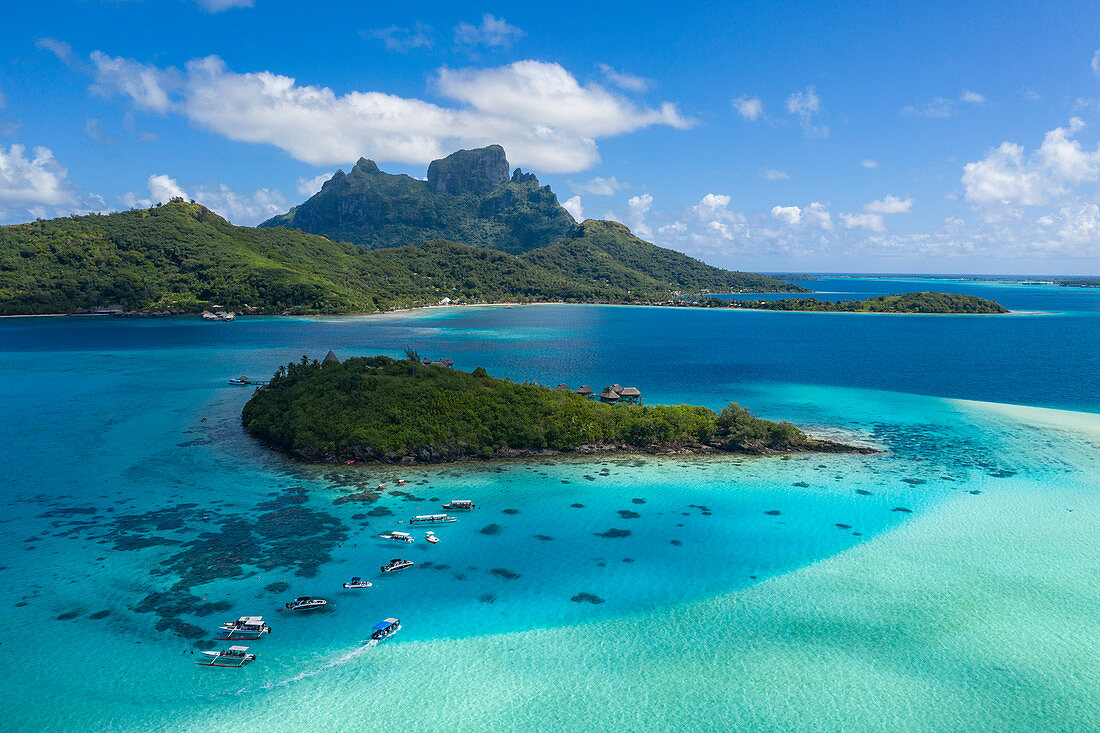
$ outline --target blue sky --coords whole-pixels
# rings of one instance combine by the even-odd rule
[[[182,192],[241,224],[254,224],[307,198],[338,166],[347,169],[360,156],[373,157],[384,170],[423,176],[428,161],[460,147],[502,142],[513,165],[537,172],[576,216],[620,219],[645,238],[726,267],[748,270],[1100,274],[1100,5],[1082,2],[758,3],[557,3],[552,6],[439,4],[293,3],[272,0],[70,0],[13,6],[0,30],[0,222],[147,205]]]

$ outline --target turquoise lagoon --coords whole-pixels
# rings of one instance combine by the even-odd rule
[[[4,430],[0,629],[6,728],[16,730],[273,730],[301,724],[329,729],[488,730],[1086,730],[1099,728],[1100,574],[1100,292],[1044,286],[937,281],[934,286],[993,298],[1028,315],[956,317],[773,313],[561,305],[441,309],[356,318],[238,320],[234,323],[37,318],[0,320],[0,409]],[[408,468],[297,465],[266,451],[241,434],[238,414],[249,392],[224,383],[233,374],[265,375],[300,355],[399,353],[406,346],[520,381],[638,385],[649,402],[697,402],[718,408],[730,399],[820,433],[882,447],[884,455],[746,459],[623,457]],[[244,670],[204,669],[193,664],[219,622],[249,613],[267,616],[275,632],[252,645],[261,659]],[[480,509],[437,531],[440,545],[391,546],[375,535],[448,499],[470,497]],[[808,282],[809,287],[843,296],[931,289],[923,280],[844,279]],[[284,617],[282,603],[304,593],[328,598],[333,608],[320,616]],[[399,615],[405,630],[376,648],[361,644],[377,619]],[[421,567],[382,577],[379,564],[406,555]],[[361,574],[375,586],[347,592],[339,584]]]

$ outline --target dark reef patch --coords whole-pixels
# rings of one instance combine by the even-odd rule
[[[600,533],[592,533],[596,536],[607,538],[622,538],[630,536],[631,532],[630,530],[611,528],[604,532]]]
[[[585,508],[585,505],[580,503],[572,503],[574,504],[570,504],[571,508]]]
[[[500,535],[502,528],[499,524],[491,523],[480,529],[478,533],[491,536]]]
[[[642,517],[639,513],[629,510],[618,510],[617,514],[624,519],[636,519]]]
[[[112,611],[108,610],[103,610],[89,614],[88,618],[92,620],[100,620],[110,615]]]
[[[631,503],[638,504],[644,504],[646,503],[646,499],[642,498],[633,498]]]
[[[504,568],[495,568],[488,571],[494,575],[500,577],[506,580],[513,580],[519,578],[520,574],[514,572]]]
[[[634,559],[629,557],[625,557],[621,559],[623,563],[633,563]]]
[[[903,478],[902,481],[911,485],[922,485],[927,483],[925,480],[916,478]]]
[[[856,489],[855,492],[858,495],[864,496],[868,496],[872,495],[872,492],[862,489]]]
[[[502,509],[502,513],[508,515],[515,515],[519,513],[519,509],[510,508]]]
[[[911,509],[904,507],[895,507],[890,510],[893,512],[908,513],[912,513]]]
[[[540,541],[553,541],[554,538],[550,536],[539,534],[535,535],[534,534],[534,538]]]
[[[807,488],[809,487],[809,483],[804,481],[799,481],[792,484],[795,487],[803,488]]]
[[[276,593],[276,594],[284,592],[290,588],[290,584],[283,581],[277,581],[265,586],[265,590],[271,593]]]
[[[606,601],[596,594],[585,592],[581,592],[571,597],[570,601],[577,603],[590,603],[596,605],[602,604]]]
[[[682,546],[682,542],[680,540],[674,539],[672,541],[671,539],[669,544],[678,547]]]
[[[74,619],[78,617],[83,614],[83,610],[74,610],[72,611],[65,612],[56,616],[57,620],[65,621]]]
[[[849,525],[841,523],[836,523],[833,525],[837,528],[842,529],[852,529],[851,525]]]
[[[394,512],[387,507],[383,506],[379,506],[373,508],[365,514],[369,517],[382,517],[393,516]]]
[[[764,512],[765,515],[772,516],[778,516],[782,515],[780,510],[776,510],[772,509],[774,510],[769,510]]]
[[[496,595],[490,593],[486,593],[479,596],[478,600],[482,603],[490,604],[494,603],[497,599]]]

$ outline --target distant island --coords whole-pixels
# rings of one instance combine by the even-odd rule
[[[970,295],[929,292],[917,292],[897,295],[879,296],[861,300],[826,301],[813,298],[786,298],[769,300],[757,299],[731,299],[707,298],[689,304],[709,307],[717,307],[779,311],[794,311],[850,313],[947,314],[1001,314],[1011,312],[994,301]]]
[[[242,410],[242,425],[252,436],[299,459],[318,462],[432,463],[474,459],[570,454],[632,453],[705,454],[731,453],[757,455],[799,452],[876,452],[872,449],[814,439],[790,423],[762,420],[733,402],[718,413],[704,407],[688,405],[605,404],[561,385],[554,388],[493,378],[480,367],[468,373],[437,363],[426,364],[411,350],[402,361],[383,356],[350,358],[341,363],[332,352],[323,362],[306,359],[279,368],[267,386],[257,390]],[[603,399],[627,402],[633,392],[604,388]]]

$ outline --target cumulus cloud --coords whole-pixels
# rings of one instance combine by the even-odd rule
[[[583,85],[559,64],[524,60],[496,68],[440,70],[435,81],[438,91],[458,104],[451,107],[380,92],[351,92],[338,96],[331,88],[298,84],[293,78],[268,72],[235,73],[217,55],[190,61],[182,72],[97,53],[92,55],[96,93],[127,96],[140,109],[181,114],[194,123],[234,140],[275,145],[299,160],[315,165],[341,164],[365,156],[378,160],[425,164],[460,147],[476,147],[499,142],[505,146],[514,162],[553,174],[582,170],[599,161],[597,139],[658,125],[684,129],[693,123],[668,102],[655,109],[639,106],[594,84]]]
[[[763,103],[759,98],[755,97],[741,96],[732,100],[732,104],[735,110],[745,119],[751,121],[755,121],[761,118],[764,112],[764,107]]]
[[[300,195],[310,197],[319,192],[323,184],[333,176],[333,171],[328,173],[322,173],[309,178],[302,177],[298,178],[297,190]]]
[[[902,199],[892,195],[888,195],[882,199],[864,205],[864,211],[874,214],[881,214],[888,215],[902,213],[907,213],[911,210],[913,203],[913,198]]]
[[[569,181],[569,185],[575,192],[603,196],[609,196],[628,188],[628,185],[620,182],[615,176],[605,178],[597,176],[586,182],[577,182]]]
[[[627,224],[638,237],[644,239],[651,239],[653,234],[652,230],[645,220],[654,200],[650,194],[641,194],[631,197],[628,202]]]
[[[816,92],[815,87],[810,85],[804,91],[792,93],[787,99],[785,104],[787,111],[799,117],[805,134],[815,137],[826,137],[829,133],[829,127],[821,125],[815,125],[812,119],[823,110],[820,98]]]
[[[861,166],[868,169],[875,169],[879,166],[879,162],[875,160],[871,159],[865,159],[861,161]]]
[[[980,93],[968,90],[964,90],[960,97],[960,101],[971,104],[978,105],[984,105],[987,101],[985,96]]]
[[[0,208],[1,212],[22,211],[43,217],[46,207],[75,207],[79,202],[75,188],[69,180],[67,169],[58,162],[49,148],[39,146],[34,148],[29,158],[23,145],[11,145],[7,152],[0,146]]]
[[[576,222],[580,222],[584,220],[583,208],[581,203],[581,199],[579,195],[575,195],[561,204],[570,214]]]
[[[766,180],[771,181],[786,180],[790,179],[790,175],[786,172],[778,169],[765,169],[761,174]]]
[[[412,28],[393,25],[386,28],[372,30],[365,34],[382,41],[386,49],[403,53],[420,48],[427,48],[433,45],[433,31],[432,27],[417,21]]]
[[[628,91],[639,93],[647,91],[650,86],[650,81],[642,77],[619,71],[608,65],[600,63],[599,67],[601,74],[611,83],[616,86]]]
[[[523,30],[507,23],[504,19],[498,18],[489,13],[484,13],[480,26],[464,22],[455,27],[455,42],[461,45],[475,46],[480,45],[499,48],[507,48],[526,34]]]
[[[790,227],[800,227],[825,231],[833,231],[832,217],[827,205],[819,202],[812,202],[804,208],[795,205],[789,206],[774,206],[770,212],[771,216]]]
[[[174,198],[180,198],[189,199],[188,195],[176,180],[165,174],[155,174],[149,176],[147,183],[148,189],[154,203],[162,203],[167,202]]]
[[[966,199],[975,205],[984,206],[1002,205],[1024,207],[1042,205],[1067,194],[1070,188],[1085,182],[1095,181],[1100,173],[1100,147],[1091,151],[1084,149],[1079,141],[1072,139],[1085,125],[1079,118],[1072,118],[1068,127],[1059,127],[1047,132],[1039,149],[1026,156],[1023,146],[1007,141],[1003,142],[983,159],[965,165],[962,178]]]
[[[800,207],[796,206],[782,206],[776,205],[771,210],[772,217],[780,220],[792,226],[800,224],[802,219],[802,212]]]
[[[885,216],[907,213],[911,210],[913,203],[911,198],[902,199],[892,195],[888,195],[882,199],[871,202],[863,206],[863,213],[840,213],[840,219],[846,229],[863,229],[878,232],[886,231]]]

